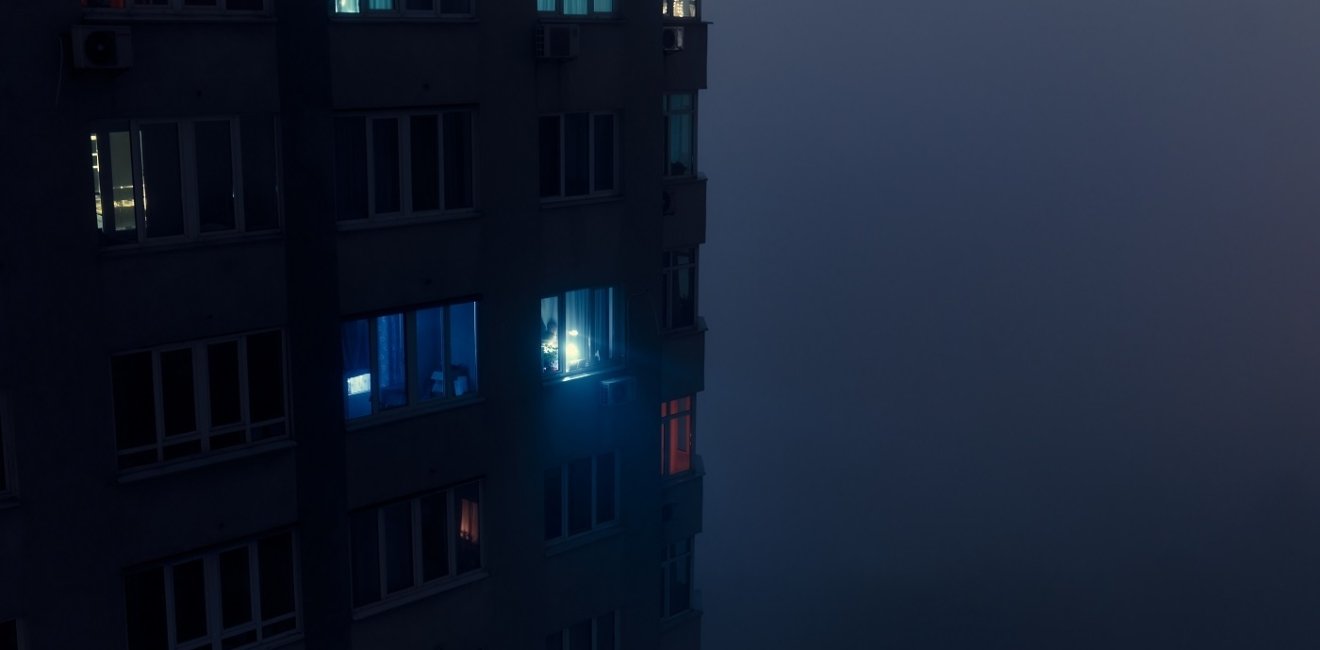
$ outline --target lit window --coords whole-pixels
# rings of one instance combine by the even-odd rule
[[[616,617],[614,611],[602,615],[581,620],[567,628],[546,635],[545,650],[614,650],[617,642]]]
[[[682,329],[696,325],[696,290],[697,286],[696,271],[696,248],[690,248],[665,252],[662,257],[662,286],[661,290],[662,306],[662,328],[666,330]]]
[[[661,403],[661,442],[662,455],[661,475],[671,475],[682,473],[690,470],[694,443],[693,395]]]
[[[413,17],[438,16],[447,17],[464,17],[473,15],[473,0],[333,0],[334,13],[361,16],[397,16],[401,15]]]
[[[621,365],[623,358],[623,316],[621,298],[615,289],[607,287],[574,290],[541,299],[541,360],[543,377],[571,376]]]
[[[125,577],[129,650],[218,648],[235,649],[261,645],[296,634],[299,629],[295,541],[292,532],[282,532],[239,545],[133,572]]]
[[[473,482],[453,488],[356,512],[351,515],[353,602],[355,607],[362,607],[396,595],[412,592],[428,584],[449,579],[478,570],[482,567],[480,524],[480,482]]]
[[[268,12],[268,0],[81,0],[82,7],[90,9],[140,10],[155,12],[166,11],[184,13],[220,12],[248,13],[255,12]]]
[[[473,118],[471,110],[409,114],[379,114],[336,117],[335,124],[335,200],[337,217],[340,221],[438,215],[447,212],[470,209],[474,206],[473,147]]]
[[[553,14],[571,16],[610,15],[614,10],[614,0],[537,0],[537,11],[543,14]]]
[[[219,234],[273,230],[279,228],[273,120],[244,120],[241,134],[237,118],[168,121],[136,121],[93,131],[89,136],[94,215],[97,228],[106,244],[191,240]]]
[[[562,198],[612,194],[618,191],[616,180],[617,140],[616,116],[612,113],[568,113],[541,116],[539,123],[540,157],[540,197],[545,198]]]
[[[693,572],[692,565],[693,545],[692,538],[667,545],[662,558],[663,591],[662,606],[662,618],[668,618],[690,610],[692,598],[692,580]]]
[[[577,459],[562,466],[549,469],[544,473],[545,540],[549,541],[580,535],[613,523],[616,519],[617,481],[615,457],[612,452],[601,455]]]
[[[265,440],[287,436],[283,334],[277,330],[238,337],[118,355],[111,360],[115,425],[120,469],[195,456]]]
[[[666,125],[666,157],[664,171],[665,176],[687,176],[695,174],[695,93],[672,93],[665,95],[663,107]]]
[[[674,18],[698,18],[698,0],[662,0],[662,14]]]
[[[477,303],[462,302],[347,321],[342,326],[342,345],[344,376],[345,418],[356,419],[387,410],[437,401],[469,397],[478,391],[477,335]]]

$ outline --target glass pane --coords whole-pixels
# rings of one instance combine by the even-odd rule
[[[219,569],[222,617],[222,627],[226,629],[252,621],[252,607],[248,547],[244,546],[219,554]]]
[[[164,352],[160,354],[161,391],[164,421],[164,432],[166,436],[190,433],[196,430],[196,417],[192,349],[184,349]]]
[[[569,15],[585,15],[587,12],[587,0],[560,0],[563,2],[564,10],[564,14]]]
[[[600,288],[592,292],[589,346],[589,364],[605,364],[618,358],[620,349],[617,347],[615,339],[616,327],[614,320],[613,301],[613,288]]]
[[[590,328],[592,291],[588,289],[581,289],[567,292],[565,296],[565,314],[564,351],[565,371],[570,373],[584,370],[590,366],[590,342],[592,335]]]
[[[440,10],[442,14],[451,14],[466,15],[471,14],[471,0],[440,0]]]
[[[135,650],[165,650],[168,646],[166,620],[166,603],[164,585],[164,572],[161,567],[132,574],[125,578],[125,601],[129,646]]]
[[[353,606],[361,606],[381,599],[380,588],[378,528],[378,511],[372,510],[353,513],[350,518],[353,592]]]
[[[589,116],[583,112],[564,115],[564,196],[573,196],[586,194],[590,191],[589,182],[590,169],[589,165],[590,137],[588,128]]]
[[[134,182],[130,135],[128,131],[111,131],[109,135],[109,154],[110,172],[109,179],[113,218],[113,233],[131,236],[136,230]]]
[[[393,118],[372,119],[372,146],[374,177],[374,212],[379,213],[390,213],[400,211],[399,141],[398,136],[398,121]],[[378,0],[368,0],[374,2]]]
[[[592,650],[592,635],[593,623],[592,619],[586,619],[573,624],[569,631],[570,650]]]
[[[413,211],[426,211],[440,209],[440,148],[438,117],[431,115],[427,116],[414,116],[410,118],[412,205]],[[426,10],[431,8],[428,0]]]
[[[613,521],[615,517],[616,474],[614,454],[610,453],[597,457],[596,470],[596,520],[597,524]]]
[[[609,13],[613,11],[613,0],[593,0],[593,12],[602,13]]]
[[[568,534],[572,535],[590,530],[593,524],[592,511],[592,459],[588,457],[574,461],[569,464],[568,489]]]
[[[278,171],[276,161],[277,142],[274,117],[269,115],[244,116],[240,122],[242,181],[244,213],[244,230],[257,231],[279,228],[278,193]],[[236,0],[227,0],[227,9],[236,10]],[[363,137],[360,125],[357,131],[359,140]]]
[[[229,121],[206,121],[196,123],[194,130],[200,228],[204,232],[231,230],[235,228],[235,204],[232,147],[230,125]]]
[[[412,504],[408,501],[382,507],[384,565],[385,569],[386,593],[393,593],[413,586],[413,549]]]
[[[539,153],[540,197],[552,197],[561,195],[561,161],[560,120],[559,116],[542,116],[539,122]]]
[[[105,207],[102,192],[100,154],[98,143],[98,135],[93,132],[90,136],[91,167],[94,193],[94,212],[98,231],[105,231]]]
[[[240,422],[242,418],[240,396],[239,362],[238,341],[227,341],[209,345],[207,349],[208,377],[210,396],[210,426],[217,427]]]
[[[414,11],[431,11],[433,8],[433,0],[407,0],[405,7],[407,10]]]
[[[394,0],[367,0],[364,8],[368,10],[377,11],[388,11],[394,9]]]
[[[669,614],[676,614],[688,610],[690,605],[690,555],[684,555],[671,562],[669,566]]]
[[[543,12],[554,12],[556,8],[556,0],[537,0],[537,10]]]
[[[673,327],[684,327],[693,325],[695,321],[695,273],[691,267],[676,269],[673,273],[673,285],[671,289],[670,303],[672,306],[671,323]]]
[[[355,14],[360,12],[359,0],[337,0],[335,7],[335,13],[348,13]]]
[[[295,612],[293,545],[292,533],[283,533],[259,540],[258,546],[261,616],[264,620]]]
[[[352,419],[372,414],[372,385],[369,322],[366,318],[347,322],[342,325],[341,342],[345,383],[345,418]]]
[[[543,376],[558,373],[561,369],[559,349],[558,307],[559,301],[557,295],[541,299],[541,354]]]
[[[178,126],[172,123],[142,125],[139,133],[141,152],[143,212],[148,237],[178,236],[184,233]]]
[[[364,117],[340,117],[335,119],[335,193],[336,215],[338,220],[363,219],[367,217],[367,161]],[[347,12],[343,8],[346,2],[352,2],[352,13],[357,13],[357,0],[340,0],[340,12]]]
[[[112,370],[113,394],[117,445],[122,450],[156,442],[154,389],[151,352],[142,352],[113,357],[111,362]]]
[[[284,417],[285,412],[284,395],[284,376],[282,342],[282,335],[278,330],[249,336],[247,340],[249,393],[251,417],[252,422],[260,422]]]
[[[477,306],[475,302],[467,302],[449,306],[450,326],[451,360],[449,369],[453,375],[453,389],[455,398],[477,392],[478,388],[477,335]]]
[[[403,314],[392,314],[376,318],[377,367],[378,373],[378,403],[381,410],[406,405],[408,401],[406,370],[406,346]]]
[[[594,191],[607,191],[615,189],[615,140],[614,119],[613,115],[598,115],[593,117],[594,127],[594,172],[595,180]]]
[[[471,483],[454,489],[455,496],[457,533],[456,554],[457,573],[463,573],[481,568],[480,523],[480,493],[479,484]]]
[[[442,492],[421,498],[420,503],[422,546],[423,580],[428,581],[449,575],[447,524],[447,510],[448,492]]]
[[[615,646],[615,614],[612,612],[599,616],[596,620],[596,646],[595,650],[614,650]]]
[[[472,124],[471,114],[467,112],[452,112],[444,114],[444,141],[445,209],[450,210],[468,208],[472,206],[473,181],[472,174],[472,142],[471,138]]]
[[[544,482],[545,539],[549,540],[559,537],[563,534],[562,527],[562,493],[561,472],[560,468],[545,470]]]
[[[667,117],[668,126],[666,138],[667,142],[667,163],[666,174],[672,176],[686,175],[692,173],[692,114],[672,114]]]
[[[427,308],[416,311],[416,341],[417,351],[416,355],[417,365],[416,369],[420,398],[424,400],[444,397],[446,393],[446,385],[447,381],[443,351],[444,343],[444,307]]]
[[[172,569],[173,581],[174,618],[176,641],[181,642],[204,637],[207,633],[205,590],[203,561],[199,559],[177,565]]]

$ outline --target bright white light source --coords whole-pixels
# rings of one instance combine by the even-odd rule
[[[358,375],[347,378],[346,382],[347,386],[347,394],[351,396],[371,391],[371,377],[370,372]]]
[[[579,335],[579,331],[575,329],[571,330],[567,332],[569,336],[577,336]]]
[[[581,357],[579,347],[574,343],[569,342],[565,348],[568,363],[570,367],[575,363],[581,360]]]

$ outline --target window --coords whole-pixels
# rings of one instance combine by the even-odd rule
[[[662,558],[662,618],[668,618],[687,611],[691,609],[693,567],[692,563],[693,541],[689,539],[667,545]]]
[[[544,477],[545,521],[545,537],[547,541],[579,535],[612,523],[616,520],[617,486],[617,471],[614,453],[607,453],[596,456],[577,459],[562,466],[546,470]]]
[[[16,620],[0,621],[0,650],[19,650],[20,646],[19,643],[20,639],[19,635],[18,624]]]
[[[345,417],[351,420],[392,409],[469,397],[478,391],[477,330],[477,302],[461,302],[352,320],[344,323],[342,329],[342,344],[344,379]]]
[[[299,629],[298,609],[297,560],[293,533],[286,531],[252,541],[130,573],[125,578],[129,650],[155,650],[232,649],[249,647],[296,634]]]
[[[457,487],[357,512],[351,516],[353,602],[355,607],[360,607],[437,582],[479,570],[482,566],[480,527],[480,482],[472,482]]]
[[[465,17],[473,15],[473,0],[333,0],[334,13],[367,16],[397,16],[402,15],[412,17],[434,16],[449,17]]]
[[[696,248],[690,248],[665,252],[662,256],[662,328],[666,330],[680,329],[694,326],[696,321]]]
[[[111,358],[114,414],[120,469],[196,456],[265,440],[287,436],[285,387],[286,383],[283,334],[279,330],[117,355]]]
[[[445,212],[470,209],[474,206],[473,114],[469,109],[438,112],[338,116],[335,121],[335,199],[337,217],[340,221],[438,215]]]
[[[571,376],[617,366],[623,362],[623,316],[621,298],[613,287],[574,290],[541,299],[541,342],[542,377]]]
[[[663,107],[666,125],[666,157],[664,171],[665,176],[689,176],[695,173],[695,93],[672,93],[665,95]]]
[[[12,465],[12,442],[10,438],[12,426],[9,421],[8,406],[5,395],[0,394],[0,497],[9,496],[14,490],[14,469]],[[4,647],[0,646],[0,650]]]
[[[268,12],[268,0],[82,0],[82,7],[92,9],[103,9],[157,11],[192,13],[217,12],[226,13],[231,12],[235,13]]]
[[[569,627],[546,635],[545,650],[615,650],[617,641],[616,615],[613,611],[599,616],[581,620]]]
[[[676,18],[698,18],[698,0],[662,0],[662,15]]]
[[[239,119],[224,117],[169,121],[142,120],[101,128],[90,133],[89,140],[95,222],[105,244],[191,240],[217,235],[278,229],[279,224],[275,182],[275,151],[273,119],[244,120],[244,131],[240,134]]]
[[[537,0],[537,11],[543,14],[571,16],[597,16],[613,14],[614,9],[614,0]]]
[[[617,127],[614,113],[567,113],[541,116],[539,124],[540,154],[540,194],[542,198],[563,198],[616,193]]]
[[[694,396],[688,396],[661,403],[661,455],[662,459],[661,474],[666,476],[682,473],[690,470],[694,444],[694,420],[693,416]]]

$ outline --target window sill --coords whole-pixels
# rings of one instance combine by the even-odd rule
[[[102,244],[100,252],[102,256],[113,257],[191,250],[203,248],[239,245],[279,240],[283,237],[283,230],[269,230],[250,233],[228,233],[204,236],[190,240],[175,238],[135,243],[120,243]]]
[[[694,454],[691,469],[678,474],[673,474],[664,476],[661,481],[662,489],[668,490],[677,487],[686,483],[703,479],[706,473],[704,468],[704,464],[699,455]]]
[[[358,621],[401,607],[426,599],[441,593],[449,591],[484,579],[489,577],[489,572],[483,568],[475,571],[451,578],[438,581],[418,587],[412,590],[389,596],[384,600],[354,609],[351,620]]]
[[[545,546],[545,556],[549,557],[562,554],[605,539],[621,534],[622,529],[616,521],[601,526],[595,529],[565,538],[548,541]]]
[[[411,419],[441,412],[463,408],[483,403],[485,399],[479,393],[471,397],[466,397],[449,400],[439,400],[408,407],[402,407],[346,421],[346,431],[353,432],[373,428],[379,425]]]
[[[117,480],[118,484],[131,484],[155,478],[189,471],[199,468],[277,452],[293,448],[297,445],[293,440],[287,438],[255,443],[239,448],[206,454],[201,456],[181,459],[139,468],[121,470]]]
[[[337,221],[337,227],[342,232],[356,231],[439,223],[475,219],[481,217],[481,212],[475,209],[446,212],[437,214],[417,215],[394,217],[379,217],[372,219],[360,219]]]
[[[594,377],[598,378],[603,376],[622,372],[626,369],[626,365],[621,364],[581,373],[564,376],[553,376],[543,378],[543,385],[548,386],[561,384]]]
[[[554,210],[606,203],[621,202],[625,196],[621,193],[616,193],[605,195],[589,195],[577,197],[562,197],[542,198],[540,207],[542,211]]]

